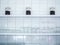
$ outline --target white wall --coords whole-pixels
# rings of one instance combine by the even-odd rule
[[[56,15],[59,15],[60,13],[60,8],[59,10],[60,6],[59,3],[60,5],[60,0],[0,0],[0,15],[5,15],[5,13],[4,12],[6,7],[10,7],[11,9],[11,15],[25,15],[26,7],[30,7],[32,12],[32,15],[49,15],[49,11],[51,10],[48,10],[52,7],[54,7],[56,12]]]

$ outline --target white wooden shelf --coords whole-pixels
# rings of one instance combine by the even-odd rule
[[[0,33],[0,35],[13,35],[11,36],[15,35],[19,36],[22,35],[35,35],[39,36],[40,35],[44,36],[44,35],[48,36],[52,35],[50,36],[56,35],[54,36],[58,35],[59,37],[60,33]]]
[[[0,15],[0,18],[5,17],[11,18],[15,17],[18,18],[23,17],[21,18],[25,17],[23,18],[30,18],[28,17],[33,18],[39,18],[37,17],[44,18],[60,18],[60,15],[39,15],[41,16],[35,15],[19,15],[21,16],[15,15],[17,16],[13,15]]]

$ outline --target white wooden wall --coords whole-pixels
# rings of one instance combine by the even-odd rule
[[[60,15],[60,0],[0,0],[0,15],[5,15],[5,9],[6,7],[10,7],[11,9],[11,15],[25,15],[26,8],[29,7],[31,8],[32,14],[33,15],[49,15],[50,8],[53,7],[55,8],[56,14],[56,15]]]

